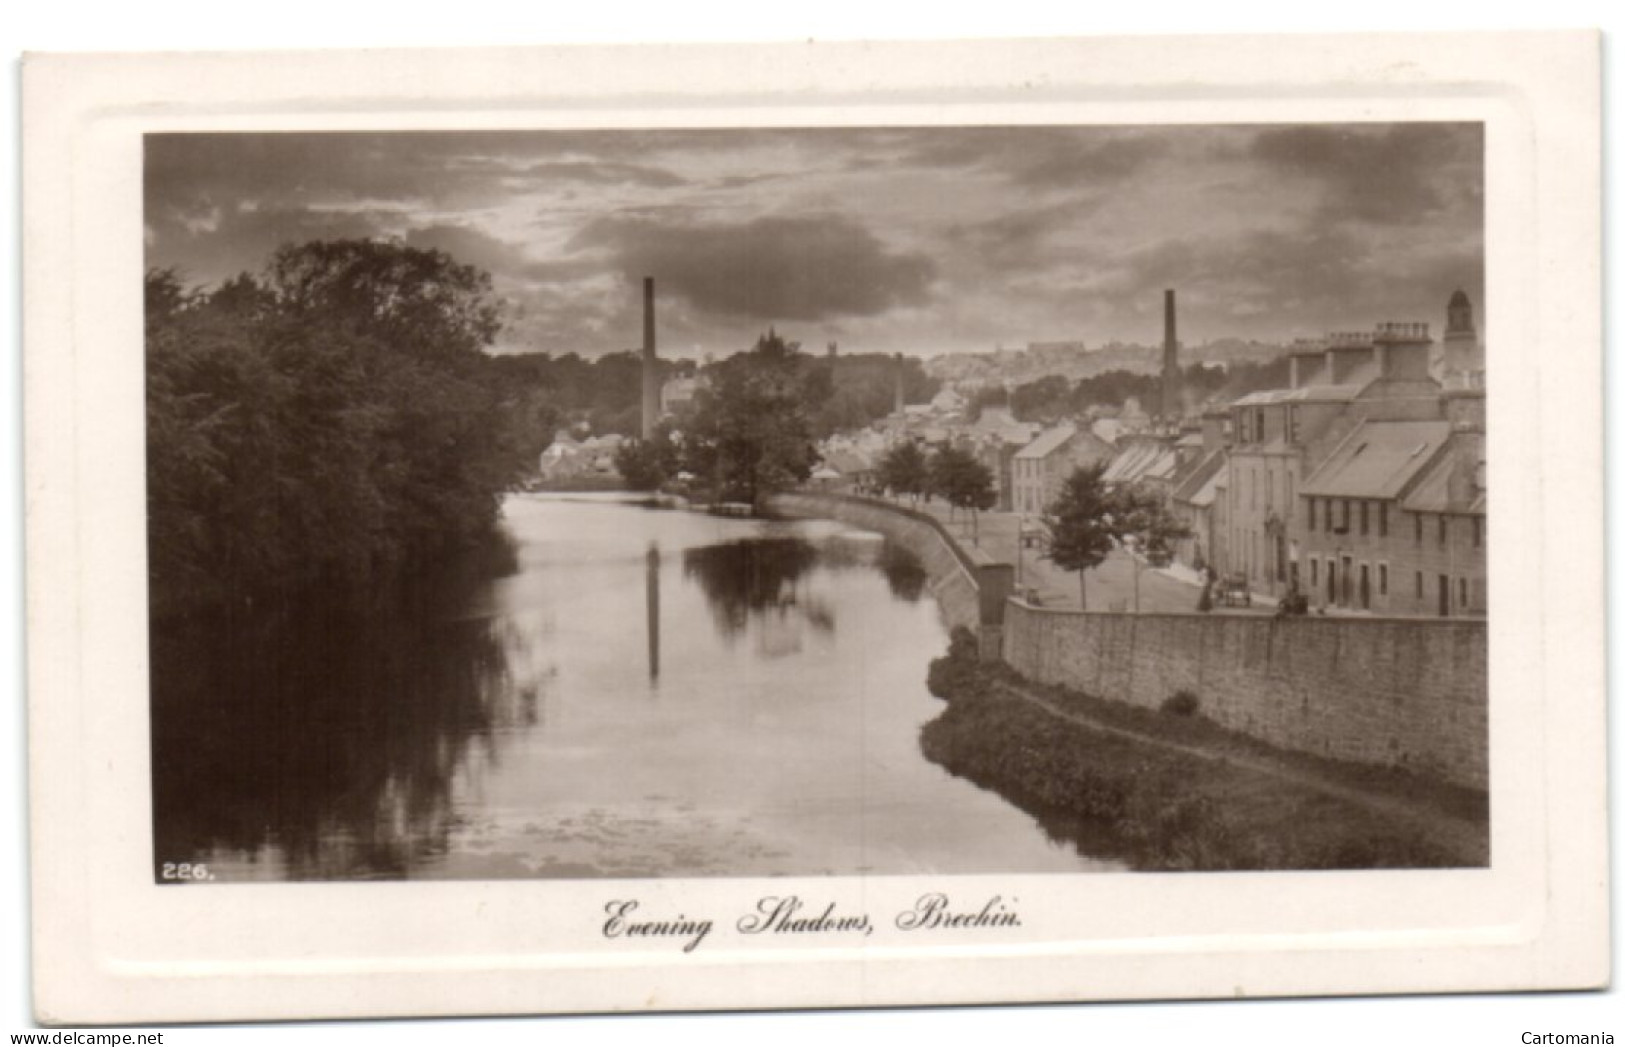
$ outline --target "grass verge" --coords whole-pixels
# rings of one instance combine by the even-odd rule
[[[1456,867],[1482,864],[1483,858],[1447,845],[1446,834],[1431,832],[1426,819],[1404,819],[1293,778],[1304,773],[1338,785],[1416,799],[1413,778],[1281,751],[1194,717],[1168,715],[1060,691],[1075,710],[1109,725],[1203,749],[1218,759],[1208,759],[1088,727],[1057,716],[1001,685],[1012,680],[984,670],[976,681],[957,686],[944,713],[921,729],[921,747],[926,756],[951,772],[997,792],[1038,818],[1053,838],[1070,841],[1092,855],[1117,859],[1140,870],[1287,870]],[[1487,835],[1487,816],[1469,792],[1426,782],[1431,792],[1421,801],[1478,813]],[[1263,758],[1282,767],[1289,775],[1271,774],[1238,761]],[[1050,697],[1055,690],[1019,685]],[[1438,808],[1441,817],[1458,818],[1461,814]]]

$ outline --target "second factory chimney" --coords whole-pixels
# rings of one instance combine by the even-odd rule
[[[654,300],[654,279],[646,276],[643,283],[643,337],[642,360],[642,438],[647,441],[653,437],[659,416],[659,387],[656,357],[656,346]]]
[[[1177,420],[1181,415],[1181,378],[1176,327],[1175,293],[1174,289],[1165,289],[1165,333],[1163,347],[1162,386],[1162,405],[1160,413],[1165,420]]]

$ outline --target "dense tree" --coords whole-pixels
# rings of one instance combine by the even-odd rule
[[[943,496],[952,509],[970,510],[972,517],[974,540],[979,543],[979,511],[991,508],[997,503],[997,489],[992,471],[968,451],[948,445],[937,450],[929,462],[930,487],[932,491]]]
[[[655,491],[676,475],[680,467],[679,447],[673,441],[670,427],[662,425],[649,439],[631,438],[622,441],[614,456],[615,468],[630,489],[636,491]]]
[[[260,277],[240,276],[209,292],[187,291],[174,271],[149,272],[146,284],[149,552],[154,605],[161,613],[328,581],[354,586],[411,562],[426,562],[490,532],[501,493],[536,461],[554,416],[534,391],[516,387],[485,352],[498,327],[488,276],[443,254],[385,241],[340,241],[283,247]]]
[[[893,412],[899,365],[902,373],[905,400],[912,403],[929,400],[939,389],[940,383],[926,375],[921,360],[907,356],[899,362],[894,356],[880,354],[843,354],[830,361],[826,358],[816,362],[828,374],[829,396],[812,416],[814,435],[821,438],[837,431],[861,428]]]
[[[1009,394],[1009,404],[1016,418],[1023,421],[1050,424],[1073,413],[1073,388],[1066,378],[1058,375],[1048,375],[1018,386]]]
[[[722,501],[742,501],[756,506],[769,493],[805,482],[817,457],[812,441],[809,413],[817,408],[818,383],[809,359],[770,329],[748,353],[738,354],[706,370],[707,387],[698,394],[695,411],[685,431],[684,460],[687,468]]]
[[[926,456],[913,441],[904,441],[889,449],[877,464],[876,477],[878,484],[893,495],[909,495],[916,501],[930,490],[930,471]]]
[[[973,393],[966,413],[973,419],[979,418],[986,407],[1007,407],[1010,402],[1010,395],[1006,387],[1002,385],[992,385],[978,389]]]
[[[1112,550],[1116,537],[1115,500],[1102,479],[1105,467],[1104,462],[1076,468],[1065,480],[1059,497],[1049,506],[1042,520],[1049,534],[1048,547],[1043,556],[1063,569],[1078,572],[1080,588],[1080,608],[1087,609],[1085,577],[1087,571],[1101,564]]]
[[[1147,560],[1164,562],[1171,556],[1173,543],[1190,535],[1190,530],[1170,512],[1163,498],[1155,491],[1135,486],[1114,489],[1110,494],[1113,503],[1112,522],[1115,538],[1135,554],[1134,569],[1134,609],[1139,611],[1139,575]]]

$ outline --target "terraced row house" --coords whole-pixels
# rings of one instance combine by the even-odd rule
[[[1194,514],[1207,498],[1210,561],[1227,573],[1243,575],[1253,590],[1279,596],[1296,589],[1318,607],[1386,614],[1483,615],[1486,608],[1486,502],[1483,362],[1466,296],[1458,290],[1449,303],[1441,380],[1434,378],[1433,345],[1426,323],[1383,323],[1373,332],[1342,332],[1292,350],[1290,387],[1253,393],[1230,405],[1228,461],[1221,477],[1188,475],[1173,493],[1176,512],[1183,498]]]

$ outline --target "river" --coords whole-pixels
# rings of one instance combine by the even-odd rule
[[[947,635],[918,564],[874,535],[819,521],[771,522],[643,508],[620,496],[510,495],[502,516],[516,549],[514,571],[446,598],[360,623],[330,621],[311,607],[271,627],[154,646],[155,863],[204,863],[215,880],[466,879],[1067,872],[1117,867],[1090,857],[1002,797],[946,772],[920,755],[919,728],[943,708],[925,689],[927,661],[945,651]]]

